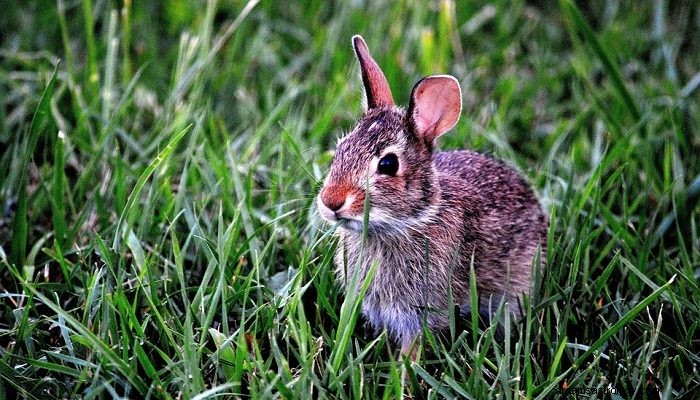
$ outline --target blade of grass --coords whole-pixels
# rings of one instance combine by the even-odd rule
[[[141,392],[146,392],[148,386],[131,366],[119,357],[110,347],[110,346],[101,339],[88,328],[51,300],[39,292],[33,284],[25,284],[24,287],[34,294],[35,297],[48,307],[55,313],[62,316],[65,320],[81,337],[83,342],[90,345],[91,349],[103,356],[105,361],[116,368],[118,372],[128,380],[135,388]]]
[[[124,221],[131,211],[148,179],[162,163],[166,161],[179,142],[189,130],[192,125],[188,125],[174,136],[170,141],[158,154],[151,162],[139,177],[135,186],[130,195],[126,205],[119,218],[115,231],[115,235],[112,246],[112,249],[116,251],[119,249],[122,236],[126,232],[122,232]]]
[[[97,87],[99,80],[97,48],[94,32],[94,21],[92,4],[92,0],[82,0],[82,4],[84,20],[84,26],[87,48],[87,78],[86,85],[92,98],[97,99],[98,97],[94,96],[97,92]]]
[[[67,229],[65,218],[65,203],[63,194],[65,185],[65,176],[64,172],[65,166],[65,136],[63,132],[59,131],[55,142],[54,151],[54,174],[52,188],[53,199],[52,204],[53,208],[52,217],[54,232],[54,240],[60,244],[60,248],[64,246],[64,242]]]
[[[567,25],[570,29],[570,35],[575,35],[573,27],[579,32],[590,46],[594,53],[601,62],[616,91],[624,101],[628,111],[635,121],[640,119],[641,115],[635,102],[625,85],[619,68],[600,41],[577,7],[572,0],[560,0],[559,4],[565,16],[568,23]]]
[[[354,328],[358,318],[361,304],[365,294],[373,278],[379,263],[375,260],[371,265],[358,291],[353,289],[347,291],[346,296],[341,306],[340,318],[335,340],[334,347],[329,358],[330,370],[334,374],[340,371],[340,366],[351,339]],[[349,284],[348,288],[356,288],[357,286],[360,268],[357,268]]]
[[[122,85],[126,86],[131,78],[132,74],[131,45],[132,30],[131,23],[131,16],[132,0],[124,0],[122,9],[121,9],[120,13],[122,24],[122,69],[121,67],[122,75]]]
[[[12,231],[11,250],[11,257],[10,261],[19,267],[24,265],[26,253],[28,234],[27,210],[28,204],[27,182],[28,168],[30,160],[34,153],[39,137],[43,130],[48,119],[51,114],[50,109],[50,104],[54,91],[58,65],[54,69],[42,94],[29,126],[29,135],[25,142],[19,166],[20,170],[20,177],[17,189],[18,193],[17,202]]]
[[[536,398],[537,399],[545,399],[554,388],[572,372],[578,370],[586,359],[601,348],[604,343],[608,341],[611,337],[617,333],[648,306],[665,292],[673,283],[675,279],[675,274],[667,283],[661,286],[651,294],[637,304],[621,318],[601,335],[592,345],[588,346],[586,351],[580,356],[577,359],[571,367],[561,374],[555,379],[549,381]]]

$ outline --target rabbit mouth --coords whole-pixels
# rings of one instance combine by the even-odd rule
[[[339,212],[335,212],[331,210],[322,203],[319,198],[318,205],[318,211],[322,219],[337,226],[340,226],[349,230],[358,231],[362,231],[363,221],[362,219],[357,219],[347,215],[347,213],[343,211]]]
[[[351,231],[360,233],[364,230],[365,223],[363,218],[358,218],[342,215],[332,214],[334,215],[322,215],[323,219],[330,223],[335,227],[339,227]],[[370,221],[367,221],[367,228],[370,232],[374,230]]]
[[[400,224],[392,223],[384,221],[368,219],[365,223],[364,219],[359,219],[339,217],[337,220],[342,227],[348,230],[358,233],[362,233],[365,228],[370,235],[385,234],[401,234],[405,233],[404,231],[409,230],[407,227]]]
[[[362,232],[364,224],[362,220],[358,220],[349,218],[339,217],[338,220],[343,228],[353,231],[360,232]],[[368,228],[372,225],[368,223]]]

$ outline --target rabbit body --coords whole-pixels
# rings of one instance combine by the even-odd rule
[[[346,291],[359,289],[373,262],[379,262],[362,303],[362,313],[371,325],[378,329],[386,328],[391,338],[407,353],[420,332],[424,320],[431,329],[445,329],[448,325],[448,309],[457,305],[466,313],[470,307],[470,269],[473,264],[480,301],[480,312],[492,313],[503,298],[515,315],[520,312],[519,296],[531,293],[533,260],[540,250],[540,261],[544,260],[548,223],[535,195],[523,178],[512,168],[493,158],[469,150],[434,152],[435,139],[454,125],[461,111],[461,92],[454,78],[443,76],[427,78],[416,85],[408,109],[394,106],[383,75],[369,55],[361,38],[356,37],[353,42],[361,64],[369,108],[351,133],[339,141],[330,170],[317,201],[321,216],[330,221],[341,221],[338,247],[335,260],[337,277]],[[362,240],[366,195],[369,203],[366,239]],[[357,273],[356,287],[349,286]]]

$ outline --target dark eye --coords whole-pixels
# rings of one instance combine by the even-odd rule
[[[391,176],[395,176],[397,172],[399,167],[399,163],[398,158],[394,153],[389,153],[382,157],[379,161],[378,165],[377,170],[380,174],[390,175]]]

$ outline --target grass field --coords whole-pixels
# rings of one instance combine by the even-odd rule
[[[241,1],[147,2],[88,0],[3,2],[0,23],[0,399],[99,398],[199,399],[212,397],[293,398],[579,398],[691,398],[700,392],[700,116],[700,5],[692,1],[532,2],[514,0],[410,2]],[[385,72],[399,104],[406,104],[412,85],[425,74],[448,73],[460,79],[465,104],[460,124],[441,139],[441,148],[470,148],[490,153],[517,167],[531,181],[551,219],[547,263],[525,319],[509,326],[505,341],[494,337],[495,327],[457,319],[444,335],[425,334],[420,362],[402,361],[384,333],[375,337],[358,316],[358,296],[342,296],[332,273],[333,238],[331,228],[313,217],[313,200],[329,164],[336,138],[349,130],[362,112],[362,89],[349,38],[362,33]]]

